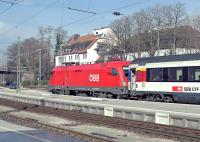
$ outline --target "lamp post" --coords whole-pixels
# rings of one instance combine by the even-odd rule
[[[161,55],[160,54],[160,30],[157,30],[157,56]]]
[[[157,31],[157,56],[160,56],[160,31],[167,29],[175,28],[173,27],[158,27],[153,29],[155,30],[153,31]]]
[[[20,37],[19,35],[18,40],[17,54],[17,87],[16,92],[19,93],[20,92],[21,82],[21,65],[20,52]]]

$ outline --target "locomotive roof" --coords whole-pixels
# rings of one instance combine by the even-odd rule
[[[65,66],[59,66],[55,67],[52,71],[63,71],[63,69],[75,70],[80,69],[80,70],[83,69],[95,69],[107,67],[116,67],[123,66],[127,66],[131,63],[128,61],[113,61],[111,62],[104,63],[88,64],[77,65]]]
[[[165,62],[169,62],[184,61],[189,61],[196,60],[200,60],[200,53],[194,53],[196,54],[191,54],[177,55],[161,56],[150,57],[140,58],[135,59],[130,63],[134,64],[145,65],[147,63],[154,63]]]

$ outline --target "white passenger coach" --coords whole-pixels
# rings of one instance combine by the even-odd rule
[[[139,58],[134,60],[129,67],[132,75],[133,76],[130,82],[130,92],[133,97],[138,97],[136,98],[141,99],[155,101],[175,102],[188,103],[200,103],[200,54],[179,55],[163,56],[155,57]]]

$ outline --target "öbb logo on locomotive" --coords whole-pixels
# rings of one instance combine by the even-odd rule
[[[99,82],[100,78],[99,74],[90,74],[89,77],[89,81],[92,82]]]

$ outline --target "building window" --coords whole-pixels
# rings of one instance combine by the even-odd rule
[[[87,59],[87,53],[84,53],[83,55],[83,59]]]
[[[75,55],[75,60],[79,60],[79,55]]]
[[[59,65],[61,66],[63,64],[64,60],[64,56],[60,56],[59,58],[58,56]]]

